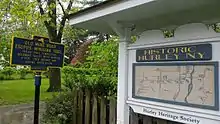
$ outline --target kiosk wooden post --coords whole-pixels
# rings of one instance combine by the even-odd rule
[[[128,52],[127,47],[130,41],[131,41],[130,36],[131,38],[131,26],[130,28],[128,24],[127,26],[123,28],[125,32],[123,36],[122,34],[119,43],[119,53],[118,74],[119,75],[118,80],[118,88],[117,92],[120,93],[117,96],[117,106],[120,106],[124,111],[119,110],[121,109],[117,109],[117,121],[123,124],[124,123],[129,123],[129,107],[126,103],[128,89],[126,87],[128,86],[127,83],[121,83],[123,82],[127,82],[128,77],[127,73],[128,69]]]

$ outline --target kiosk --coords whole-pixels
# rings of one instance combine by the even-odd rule
[[[70,15],[70,24],[76,27],[92,30],[120,36],[119,50],[118,73],[117,119],[117,124],[129,124],[129,108],[131,107],[134,112],[145,115],[181,123],[192,124],[220,124],[220,102],[219,87],[220,33],[217,33],[211,25],[216,24],[220,21],[220,0],[111,0],[78,12],[74,14]],[[131,36],[139,36],[135,42],[131,42]],[[171,34],[171,37],[166,37],[167,34]]]

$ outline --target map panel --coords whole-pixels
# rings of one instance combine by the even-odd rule
[[[214,64],[187,64],[186,63],[182,64],[178,64],[172,63],[168,64],[158,63],[152,64],[141,64],[134,67],[133,83],[134,87],[133,95],[137,97],[151,98],[156,99],[169,101],[182,103],[189,104],[211,106],[216,106],[216,91],[215,87],[217,82],[216,81],[215,73],[216,73]]]

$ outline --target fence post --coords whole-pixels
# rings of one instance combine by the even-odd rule
[[[90,119],[90,106],[91,96],[91,92],[88,90],[86,90],[85,93],[86,97],[85,95],[86,99],[85,97],[86,101],[85,99],[85,124],[90,124],[91,120]]]
[[[76,124],[83,124],[83,91],[81,90],[79,90],[78,95],[78,108],[79,106],[78,111],[78,119],[77,117],[78,123]]]
[[[106,100],[102,95],[100,102],[100,108],[101,106],[100,111],[100,124],[106,124]]]
[[[95,94],[97,93],[93,94],[93,103],[92,116],[92,124],[98,124],[98,119],[97,106],[97,94]]]
[[[157,124],[167,124],[167,121],[166,120],[158,119],[157,120]]]
[[[147,116],[143,115],[143,124],[154,124],[152,123],[153,121],[152,117]]]
[[[74,96],[73,101],[74,99],[73,104],[73,124],[77,124],[77,90],[75,89],[73,89],[73,98]]]
[[[110,98],[110,104],[109,102],[110,106],[109,104],[110,108],[109,120],[109,124],[116,124],[116,115],[115,117],[116,111],[116,100],[114,98]]]
[[[136,113],[130,108],[130,124],[138,124],[139,122],[138,114]]]

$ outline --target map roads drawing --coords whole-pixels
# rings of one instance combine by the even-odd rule
[[[171,101],[175,102],[179,102],[189,104],[204,105],[211,106],[215,106],[215,74],[214,69],[215,69],[214,65],[201,65],[203,64],[189,65],[185,64],[181,65],[175,65],[175,62],[172,66],[162,65],[160,63],[158,67],[157,63],[155,64],[151,64],[150,66],[146,65],[142,65],[134,66],[134,71],[135,71],[133,79],[134,80],[133,84],[135,88],[134,91],[135,96],[142,97],[152,98]]]

